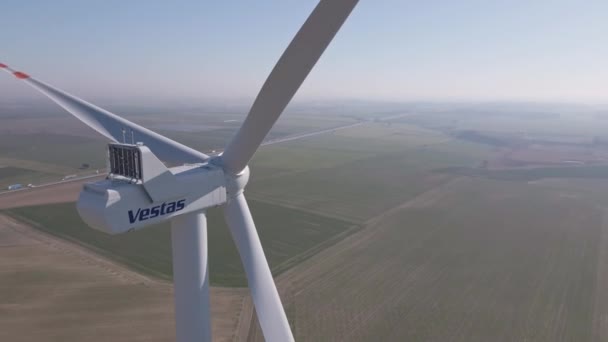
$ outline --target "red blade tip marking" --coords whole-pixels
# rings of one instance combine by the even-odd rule
[[[18,71],[13,73],[15,77],[17,77],[19,79],[26,79],[30,77],[28,74],[21,72]]]
[[[6,64],[0,63],[0,68],[8,68],[8,66]]]

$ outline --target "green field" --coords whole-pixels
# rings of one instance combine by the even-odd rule
[[[88,163],[92,169],[105,168],[106,158],[105,143],[97,137],[94,139],[82,137],[40,132],[42,133],[22,134],[4,134],[0,135],[0,156],[17,160],[31,161],[60,167],[64,172],[75,173],[83,163]],[[23,141],[28,141],[27,145]]]
[[[296,338],[301,340],[398,341],[591,341],[602,332],[596,324],[606,314],[605,291],[607,278],[604,269],[608,246],[605,209],[571,196],[560,196],[560,191],[540,188],[531,184],[467,178],[452,182],[433,196],[394,213],[375,224],[370,233],[327,252],[305,263],[289,278],[291,301],[296,317]]]
[[[105,168],[106,148],[102,140],[83,137],[66,135],[47,132],[15,134],[17,133],[0,134],[0,188],[5,188],[8,184],[21,183],[26,185],[31,183],[35,185],[43,183],[59,181],[67,175],[83,173],[90,173],[97,169]],[[85,170],[80,169],[81,165],[86,163],[91,166]]]
[[[452,140],[444,134],[403,124],[367,124],[368,128],[356,127],[283,144],[273,145],[261,149],[252,162],[252,178],[247,192],[272,269],[278,274],[349,233],[355,221],[359,224],[447,180],[447,178],[433,174],[432,169],[442,166],[461,166],[476,165],[489,152],[486,147]],[[111,237],[87,228],[77,215],[71,203],[47,206],[13,209],[11,213],[35,222],[42,229],[92,247],[137,269],[163,277],[171,275],[170,248],[170,235],[167,224],[120,236]],[[245,284],[240,263],[223,221],[217,211],[213,210],[209,214],[210,238],[211,282],[218,285],[241,286]],[[212,139],[213,133],[204,139]]]
[[[432,172],[436,168],[452,166],[474,166],[487,157],[491,150],[485,146],[451,140],[444,135],[424,130],[415,131],[409,126],[400,127],[379,125],[371,129],[376,134],[358,139],[349,129],[343,131],[348,135],[323,135],[310,140],[303,140],[261,150],[252,163],[252,181],[247,190],[257,198],[278,203],[284,203],[314,211],[362,222],[443,182],[446,178]],[[396,135],[395,131],[400,129],[411,134]]]
[[[25,168],[10,166],[5,167],[0,167],[0,191],[5,190],[9,185],[16,184],[21,184],[25,186],[30,183],[36,184],[46,179],[50,179],[52,177],[58,178],[58,176],[53,174],[34,170]]]
[[[168,279],[171,275],[171,237],[168,223],[149,227],[145,229],[120,235],[112,236],[89,228],[79,217],[73,203],[26,207],[9,210],[9,214],[36,224],[39,229],[84,245],[140,271]],[[358,227],[348,222],[269,204],[253,201],[249,201],[266,254],[274,274],[278,274],[314,253],[316,249],[327,245]],[[240,260],[220,211],[216,209],[209,212],[208,218],[209,252],[211,283],[215,285],[228,286],[245,286],[246,282]]]
[[[16,127],[11,130],[5,131],[0,127],[0,159],[15,161],[7,166],[18,166],[18,161],[34,162],[46,165],[50,169],[60,169],[61,176],[78,172],[81,164],[88,163],[91,169],[106,168],[106,149],[107,139],[85,127],[76,119],[66,113],[37,120],[27,116],[6,118],[8,125]],[[167,113],[159,114],[154,111],[150,114],[140,113],[127,117],[138,123],[170,138],[199,150],[206,151],[221,149],[228,143],[244,119],[244,113],[207,113],[196,109],[193,113]],[[355,122],[353,118],[306,112],[296,112],[287,114],[279,120],[268,136],[270,139],[289,135],[334,127]],[[4,120],[0,118],[0,126]]]

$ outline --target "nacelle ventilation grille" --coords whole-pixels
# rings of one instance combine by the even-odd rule
[[[136,145],[118,144],[109,144],[108,148],[109,150],[110,173],[114,175],[118,175],[133,179],[142,180],[142,168],[141,155],[140,151]]]

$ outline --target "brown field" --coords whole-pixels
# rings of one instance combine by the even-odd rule
[[[429,191],[369,221],[367,228],[281,275],[278,281],[298,341],[602,341],[608,336],[607,273],[604,268],[608,245],[605,209],[570,196],[560,196],[554,191],[523,183],[461,178]],[[249,340],[261,340],[254,324]]]
[[[168,283],[148,278],[102,258],[89,251],[65,241],[54,238],[15,221],[5,216],[0,216],[0,296],[0,341],[173,341],[174,335],[172,285]],[[214,341],[229,341],[240,340],[238,335],[243,328],[239,322],[243,321],[244,331],[248,329],[251,306],[245,289],[212,288],[212,306]]]

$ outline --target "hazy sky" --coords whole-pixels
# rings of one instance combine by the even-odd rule
[[[385,100],[517,100],[608,102],[608,1],[532,1],[454,1],[362,0],[297,95],[298,100],[342,98]],[[121,99],[130,98],[251,100],[284,49],[316,4],[315,0],[197,1],[42,1],[3,0],[0,15],[0,61],[85,98]],[[37,95],[31,90],[5,74],[0,74],[0,99],[28,99]]]

